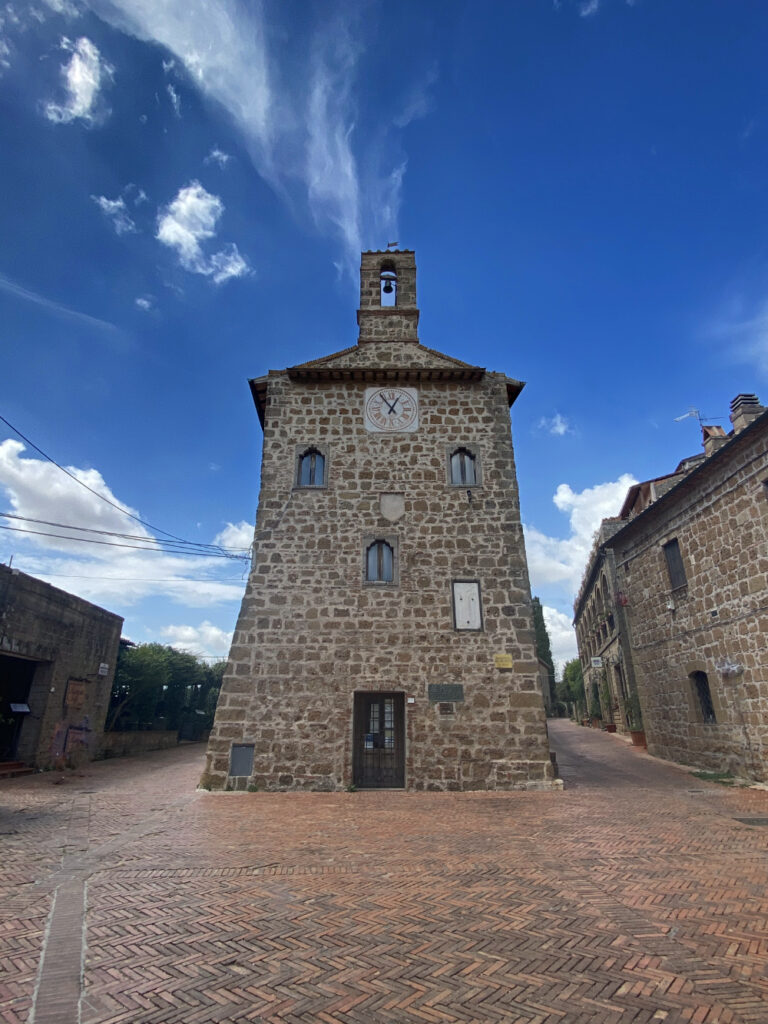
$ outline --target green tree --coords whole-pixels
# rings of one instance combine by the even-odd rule
[[[577,717],[582,717],[586,710],[586,705],[582,672],[580,660],[577,658],[565,663],[562,680],[557,684],[557,699],[573,706]]]
[[[548,678],[550,698],[549,703],[553,708],[557,700],[554,665],[549,637],[544,618],[542,606],[538,597],[533,597],[532,604],[535,635],[536,652],[539,659],[546,664],[548,672]]]
[[[206,665],[193,655],[161,644],[152,643],[120,648],[105,730],[159,729],[178,730],[191,720],[195,723],[190,732],[197,734],[211,726],[221,683],[225,662]]]

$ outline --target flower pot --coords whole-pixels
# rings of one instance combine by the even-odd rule
[[[596,717],[592,717],[591,722],[591,727],[599,729],[602,727],[602,720]]]
[[[644,730],[630,730],[631,741],[634,746],[645,748],[646,746],[646,739]]]
[[[611,722],[605,723],[605,731],[609,733],[615,733],[617,729],[616,723]]]

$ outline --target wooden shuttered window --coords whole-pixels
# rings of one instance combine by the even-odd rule
[[[482,630],[482,615],[480,597],[480,584],[476,581],[452,581],[453,595],[454,625],[456,630]]]
[[[663,545],[663,549],[665,558],[671,587],[673,590],[686,586],[687,579],[678,541],[676,538]]]

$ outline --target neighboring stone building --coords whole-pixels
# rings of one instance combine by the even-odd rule
[[[529,589],[508,410],[524,386],[520,382],[423,347],[417,337],[416,269],[413,251],[365,252],[362,257],[358,344],[342,351],[250,382],[265,437],[252,571],[239,617],[211,737],[203,784],[212,788],[335,789],[346,787],[471,790],[552,785],[552,773],[534,642]]]
[[[19,762],[38,767],[91,758],[99,753],[117,657],[123,618],[9,567],[0,564],[0,762]]]
[[[632,696],[636,691],[626,614],[626,596],[620,589],[610,538],[624,525],[618,517],[602,521],[589,558],[578,596],[574,605],[574,621],[584,683],[587,712],[599,701],[604,724],[616,726],[618,732],[628,732],[632,726]]]
[[[607,550],[615,561],[616,582],[628,615],[631,652],[649,751],[669,759],[763,780],[768,779],[768,414],[753,395],[740,395],[731,403],[733,431],[728,437],[721,428],[703,427],[705,455],[671,487],[610,537]],[[579,650],[583,661],[590,656],[582,629]]]

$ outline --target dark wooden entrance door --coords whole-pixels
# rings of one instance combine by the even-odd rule
[[[353,768],[353,782],[359,788],[403,788],[405,783],[404,693],[358,693],[354,695]]]

